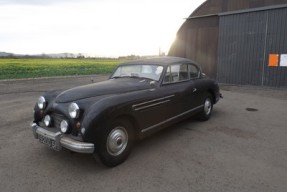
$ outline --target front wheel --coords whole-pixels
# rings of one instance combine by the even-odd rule
[[[113,167],[119,164],[120,164],[126,160],[130,153],[134,142],[134,132],[133,132],[131,123],[129,121],[125,120],[118,119],[113,122],[109,125],[105,131],[104,129],[100,135],[100,140],[98,143],[99,148],[98,153],[100,159],[103,164],[109,167]]]
[[[211,95],[208,94],[205,99],[204,102],[203,106],[203,110],[198,114],[198,119],[202,121],[207,121],[211,116],[213,108],[213,104]]]

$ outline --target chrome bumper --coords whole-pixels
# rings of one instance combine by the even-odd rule
[[[38,139],[38,135],[42,135],[42,136],[46,137],[55,141],[55,144],[59,150],[63,147],[72,151],[80,153],[88,153],[90,154],[94,152],[94,144],[92,143],[88,143],[77,141],[73,139],[67,137],[60,132],[57,132],[55,133],[42,128],[35,123],[32,123],[31,125],[33,133],[35,138]]]

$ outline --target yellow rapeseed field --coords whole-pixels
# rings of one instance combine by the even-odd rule
[[[123,62],[123,60],[115,59],[0,59],[0,79],[7,79],[30,78],[42,77],[61,76],[80,75],[103,74],[108,74],[112,72],[118,64]]]

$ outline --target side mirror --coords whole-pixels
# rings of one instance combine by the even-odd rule
[[[201,73],[201,77],[204,78],[208,77],[207,76],[205,73]]]

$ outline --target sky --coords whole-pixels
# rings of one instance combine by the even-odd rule
[[[117,57],[127,55],[158,55],[159,51],[167,53],[172,43],[176,37],[176,32],[186,19],[198,6],[202,4],[205,0],[101,0],[0,0],[0,52],[10,52],[18,54],[66,53],[80,53],[92,56]]]

